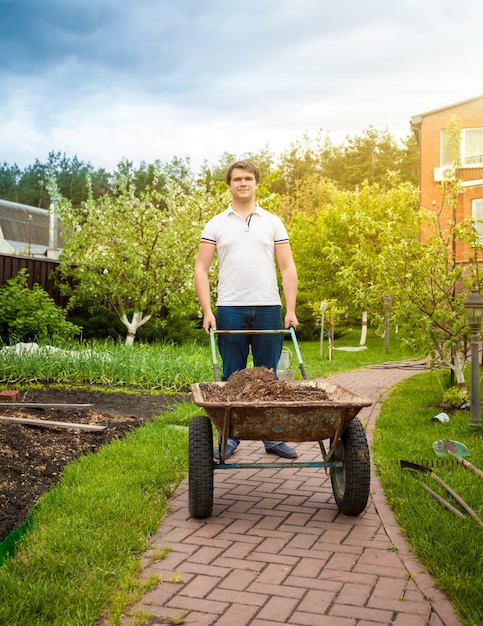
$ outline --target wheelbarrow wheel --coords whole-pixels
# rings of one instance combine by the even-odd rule
[[[364,511],[368,502],[370,486],[370,459],[369,448],[365,432],[360,421],[356,416],[349,424],[343,434],[334,454],[333,460],[343,462],[343,467],[331,468],[331,481],[334,497],[339,510],[345,515],[356,516]]]
[[[188,484],[189,508],[190,515],[195,518],[206,518],[211,514],[213,506],[214,472],[213,449],[213,434],[211,420],[206,416],[196,416],[191,419],[189,426]]]

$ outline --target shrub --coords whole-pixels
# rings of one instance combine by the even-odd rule
[[[78,327],[66,320],[66,312],[55,304],[48,294],[39,284],[35,283],[31,290],[28,286],[28,271],[24,268],[19,270],[16,277],[8,280],[4,286],[0,288],[0,337],[3,342],[28,342],[35,341],[44,342],[51,339],[58,338],[64,339],[73,337],[81,332]]]
[[[121,340],[125,339],[126,329],[115,312],[111,311],[104,307],[92,305],[92,306],[85,305],[81,307],[77,307],[69,313],[69,320],[82,328],[82,340],[97,339],[103,339],[110,338],[116,340]]]
[[[464,405],[469,402],[469,395],[467,391],[458,387],[453,386],[445,391],[442,399],[443,403],[451,408],[460,408]]]

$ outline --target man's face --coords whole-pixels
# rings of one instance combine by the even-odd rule
[[[253,201],[258,185],[255,178],[255,175],[247,170],[239,168],[235,168],[232,172],[229,188],[232,195],[233,199],[242,202],[249,202]]]

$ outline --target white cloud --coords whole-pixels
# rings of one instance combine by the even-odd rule
[[[0,159],[24,167],[38,159],[44,161],[51,149],[110,170],[124,157],[137,163],[188,156],[197,168],[204,160],[214,164],[224,152],[239,154],[260,150],[268,145],[277,153],[307,132],[323,129],[337,142],[373,126],[405,138],[411,116],[482,94],[480,71],[483,60],[483,41],[480,35],[483,7],[479,0],[462,0],[456,5],[448,0],[400,0],[394,4],[381,0],[340,0],[337,4],[323,0],[268,0],[232,5],[216,0],[197,3],[192,0],[140,0],[132,6],[109,0],[44,0],[7,3],[0,29]]]

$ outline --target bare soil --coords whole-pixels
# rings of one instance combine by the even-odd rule
[[[49,427],[0,421],[0,542],[24,522],[42,495],[59,480],[66,465],[83,454],[96,452],[101,446],[124,436],[148,420],[161,413],[180,400],[191,400],[191,394],[182,394],[178,396],[154,395],[147,393],[128,394],[110,389],[99,391],[89,391],[73,389],[53,389],[46,386],[44,390],[21,392],[19,401],[23,403],[42,403],[43,407],[16,406],[7,402],[0,407],[0,415],[33,419],[83,424],[106,425],[104,430],[94,432],[73,428]],[[296,401],[310,394],[312,399],[320,399],[325,392],[314,389],[298,390],[285,381],[274,380],[273,371],[262,367],[243,370],[232,375],[223,387],[213,383],[204,383],[200,385],[206,398],[219,401],[252,401],[275,400]],[[88,404],[92,406],[66,406],[75,404]],[[64,405],[54,407],[48,404]]]
[[[36,408],[0,405],[0,415],[6,416],[85,424],[105,425],[106,429],[93,432],[79,429],[53,428],[0,421],[0,542],[24,522],[41,497],[54,483],[58,482],[66,465],[80,456],[90,452],[96,452],[103,445],[125,436],[144,422],[163,412],[181,399],[191,399],[189,393],[179,396],[153,395],[146,393],[131,394],[100,391],[88,391],[71,389],[59,390],[46,388],[42,391],[20,392],[20,403],[91,404],[87,407],[48,407]]]

